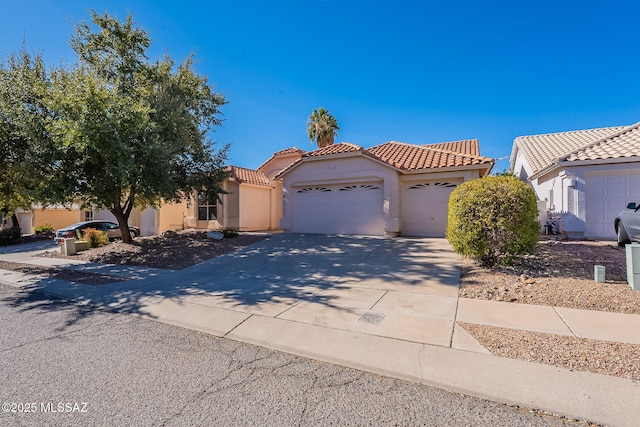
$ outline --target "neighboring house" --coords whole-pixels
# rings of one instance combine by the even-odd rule
[[[193,206],[189,211],[186,222],[188,226],[201,229],[230,229],[242,231],[271,230],[279,229],[282,212],[282,183],[273,178],[281,171],[299,159],[304,151],[297,148],[288,148],[275,153],[256,170],[233,166],[229,167],[230,176],[223,183],[222,187],[228,194],[221,195],[222,203],[218,202],[213,198],[198,196],[194,198]]]
[[[197,195],[191,200],[178,203],[167,203],[158,208],[134,209],[131,214],[129,223],[140,228],[142,236],[156,235],[168,230],[179,230],[187,228],[210,229],[231,229],[245,231],[279,229],[282,212],[282,183],[274,179],[275,175],[300,158],[303,151],[297,148],[289,148],[275,153],[256,170],[233,166],[229,167],[230,176],[224,181],[222,187],[229,193],[222,196],[222,204],[214,199],[208,200]],[[117,222],[114,217],[108,210],[86,210],[75,204],[70,206],[57,205],[35,206],[30,210],[18,210],[17,214],[23,234],[31,234],[39,226],[49,224],[56,230],[80,221],[99,219]]]
[[[464,181],[488,175],[494,164],[494,160],[479,155],[479,145],[477,139],[437,144],[415,145],[398,142],[388,142],[368,149],[349,143],[340,143],[302,154],[300,158],[275,177],[283,181],[283,215],[280,226],[284,231],[300,233],[336,233],[341,234],[427,236],[440,237],[444,236],[447,224],[448,201],[451,191]]]
[[[614,219],[617,213],[625,208],[628,202],[640,202],[640,122],[633,125],[518,137],[514,141],[510,162],[510,171],[531,185],[546,211],[544,215],[557,220],[560,231],[570,237],[615,238]]]
[[[109,211],[101,209],[97,210],[81,209],[79,205],[74,204],[69,206],[57,205],[35,206],[30,210],[18,209],[17,214],[22,234],[31,234],[40,226],[47,224],[51,225],[56,230],[78,222],[98,219],[116,222],[115,217]],[[140,228],[142,237],[158,234],[168,230],[179,230],[185,228],[185,213],[187,209],[187,202],[173,204],[165,204],[158,208],[148,208],[143,210],[133,209],[129,219],[129,224]]]

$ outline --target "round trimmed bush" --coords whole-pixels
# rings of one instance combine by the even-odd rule
[[[457,253],[476,260],[487,266],[512,262],[515,256],[531,252],[538,241],[539,228],[536,197],[532,188],[514,176],[489,176],[465,182],[452,192],[449,200],[447,238]]]

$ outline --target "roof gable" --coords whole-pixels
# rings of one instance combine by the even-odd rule
[[[273,155],[257,168],[257,170],[264,170],[270,162],[275,159],[280,158],[293,157],[300,156],[306,152],[296,147],[290,147],[285,149],[284,149],[274,153]]]

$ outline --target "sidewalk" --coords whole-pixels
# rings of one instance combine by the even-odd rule
[[[390,274],[375,270],[383,258],[390,263],[384,244],[354,258],[359,269],[336,270],[335,276],[304,277],[296,282],[296,293],[263,296],[283,271],[272,270],[249,278],[259,259],[237,253],[232,261],[219,257],[191,268],[175,272],[132,267],[110,266],[49,258],[36,258],[48,264],[128,277],[133,280],[100,286],[90,286],[0,270],[0,283],[56,295],[119,312],[131,314],[273,349],[437,387],[499,402],[549,411],[553,413],[609,425],[636,426],[640,415],[640,384],[634,381],[493,356],[455,322],[463,322],[629,343],[640,344],[640,316],[634,315],[458,298],[459,264],[456,277],[446,270],[438,271],[439,280],[431,282],[413,272],[399,259],[394,267],[403,272],[404,282],[375,280],[377,275]],[[219,273],[234,262],[234,275],[222,290],[210,273]],[[431,256],[444,266],[450,264],[450,255],[433,242]],[[0,254],[0,259],[35,264],[32,254]],[[345,263],[350,255],[341,254]],[[304,260],[297,267],[306,269]],[[248,282],[257,288],[246,289]]]

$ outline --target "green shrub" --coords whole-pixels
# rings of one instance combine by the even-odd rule
[[[221,231],[223,234],[225,239],[226,238],[234,238],[238,236],[239,234],[237,231],[229,229],[226,229]]]
[[[20,238],[21,234],[19,227],[13,227],[1,230],[0,231],[0,246],[15,244],[20,242]]]
[[[91,228],[86,228],[83,233],[83,240],[88,241],[91,248],[95,248],[106,245],[109,241],[108,237],[105,233],[95,229]]]
[[[35,233],[38,234],[42,234],[51,233],[55,230],[54,229],[51,224],[46,223],[43,225],[39,226],[35,228]]]
[[[489,176],[465,182],[452,192],[449,201],[448,225],[446,236],[456,252],[478,261],[487,266],[511,263],[515,256],[531,252],[537,243],[539,231],[537,206],[535,194],[531,187],[514,176]]]

